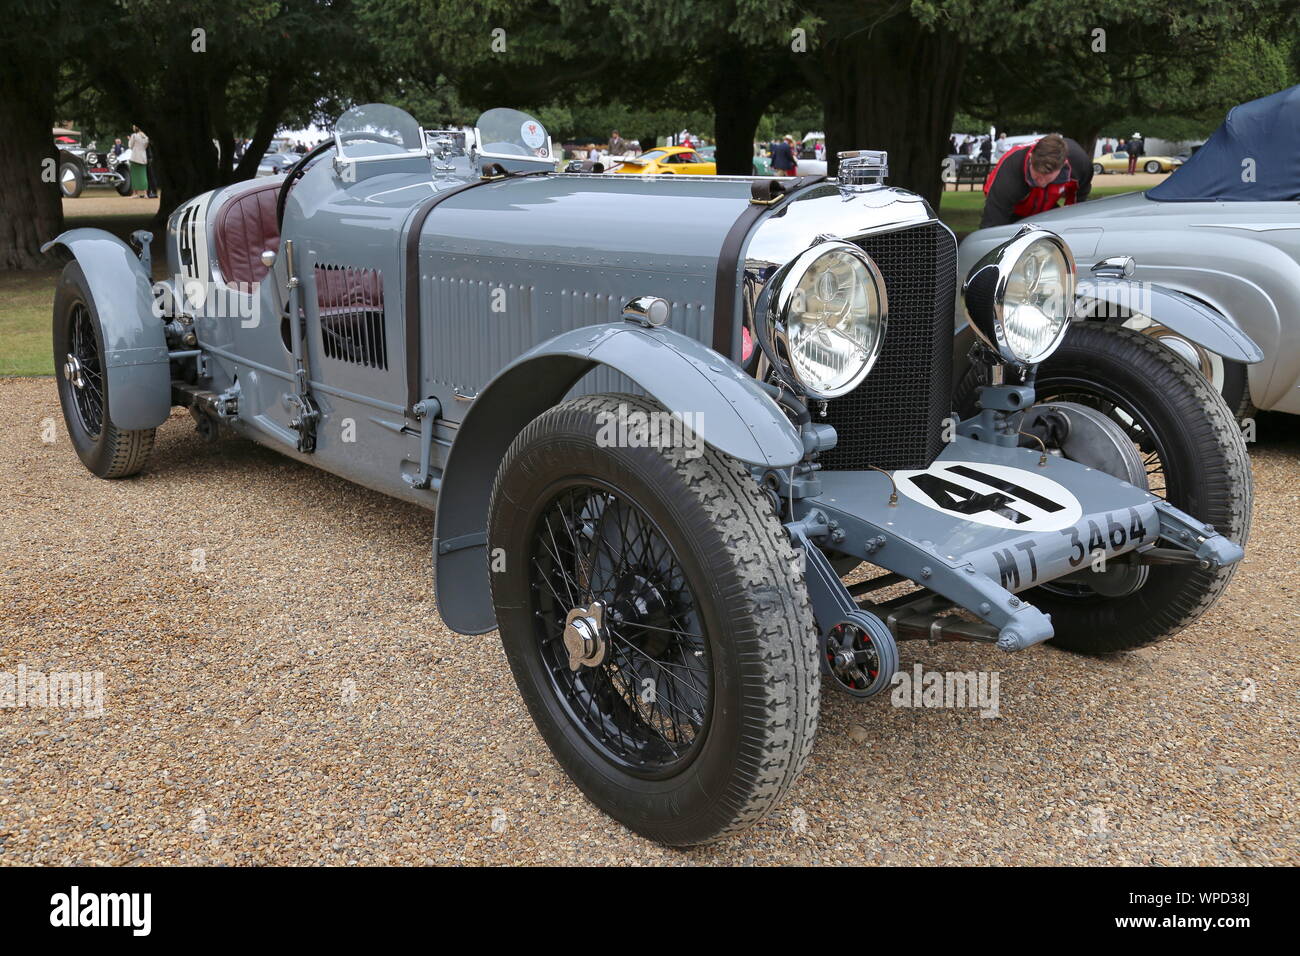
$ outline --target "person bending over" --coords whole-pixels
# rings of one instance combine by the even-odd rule
[[[1007,224],[1047,211],[1063,201],[1066,206],[1086,200],[1091,191],[1092,165],[1082,147],[1076,141],[1051,133],[1033,144],[1021,146],[1007,151],[988,176],[984,184],[985,202],[980,228]]]

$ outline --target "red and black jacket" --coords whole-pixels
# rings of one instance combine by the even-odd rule
[[[1029,167],[1032,144],[1017,147],[1007,152],[989,174],[984,185],[986,200],[979,228],[1003,225],[1044,212],[1054,207],[1063,199],[1066,206],[1086,200],[1091,190],[1092,166],[1081,146],[1072,139],[1066,139],[1067,160],[1054,181],[1042,188],[1034,184]]]

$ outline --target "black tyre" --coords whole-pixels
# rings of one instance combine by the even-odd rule
[[[1161,170],[1161,166],[1159,162],[1155,161],[1148,161],[1144,167],[1145,171],[1150,174],[1159,173]]]
[[[71,162],[64,162],[59,167],[58,174],[60,191],[63,198],[77,198],[82,194],[85,184],[85,174],[83,170],[78,164]]]
[[[1244,441],[1231,411],[1207,380],[1174,352],[1141,333],[1111,325],[1080,323],[1072,327],[1061,347],[1039,368],[1035,384],[1037,402],[1071,401],[1097,408],[1125,429],[1145,460],[1151,491],[1240,544],[1247,543],[1253,499],[1252,477]],[[1151,565],[1146,583],[1126,597],[1108,598],[1082,587],[1077,595],[1067,595],[1056,589],[1034,588],[1025,595],[1053,618],[1056,645],[1080,653],[1107,653],[1142,647],[1175,633],[1199,618],[1225,590],[1236,565],[1209,571],[1189,566]],[[957,388],[957,406],[963,416],[974,411],[976,385],[984,384],[985,369],[973,365]]]
[[[1223,381],[1221,396],[1236,420],[1239,422],[1256,414],[1257,410],[1251,399],[1248,381],[1248,367],[1242,363],[1232,362],[1225,359],[1223,363]]]
[[[123,197],[129,197],[132,193],[132,186],[128,175],[115,185],[116,192]]]
[[[102,331],[98,314],[81,267],[74,261],[65,266],[56,290],[53,314],[54,361],[60,399],[69,436],[80,459],[91,472],[102,478],[122,478],[138,473],[146,464],[153,446],[155,429],[123,431],[111,424]]]
[[[597,436],[610,416],[661,411],[639,397],[606,395],[576,398],[541,415],[516,438],[500,467],[492,494],[488,548],[504,562],[493,569],[492,587],[498,625],[514,678],[540,732],[571,778],[597,806],[641,835],[673,846],[705,843],[739,831],[763,817],[788,791],[812,748],[819,708],[819,666],[813,617],[797,552],[747,469],[707,447],[694,458],[683,448],[602,447]]]
[[[1106,172],[1104,168],[1101,164],[1097,163],[1093,165],[1093,171],[1094,175],[1102,175]]]

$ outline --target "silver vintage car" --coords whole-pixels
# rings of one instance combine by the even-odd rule
[[[1300,414],[1300,85],[1234,108],[1221,126],[1176,174],[1151,190],[1095,200],[1032,217],[1032,222],[1057,233],[1068,243],[1077,262],[1091,271],[1088,279],[1080,282],[1078,316],[1081,321],[1126,327],[1171,348],[1211,381],[1240,419],[1254,408]],[[979,230],[962,241],[962,261],[973,263],[1020,228],[1014,225]]]
[[[964,279],[964,303],[993,379],[964,421],[952,415],[957,242],[921,197],[886,185],[884,153],[844,153],[838,179],[557,174],[548,134],[532,116],[492,109],[472,128],[426,131],[400,109],[366,104],[339,118],[331,141],[309,152],[288,175],[229,186],[186,201],[171,217],[164,245],[170,279],[152,282],[149,235],[128,244],[97,230],[72,230],[54,241],[72,254],[55,294],[54,339],[64,414],[81,461],[98,476],[123,479],[146,466],[156,430],[176,406],[187,407],[205,438],[231,433],[435,512],[434,583],[442,621],[465,636],[498,631],[518,689],[556,758],[593,802],[637,832],[674,846],[707,842],[746,828],[782,799],[812,751],[822,684],[865,698],[892,685],[901,639],[978,641],[1012,653],[1051,640],[1075,652],[1102,652],[1147,644],[1192,623],[1223,590],[1243,552],[1251,499],[1244,447],[1226,408],[1203,381],[1158,364],[1194,432],[1213,434],[1232,470],[1238,513],[1165,500],[1130,435],[1107,416],[1073,401],[1035,402],[1035,371],[1062,343],[1074,299],[1075,267],[1068,247],[1049,230],[1025,230],[990,252]],[[1167,409],[1155,408],[1149,423],[1178,454],[1192,454],[1181,425],[1164,435]]]

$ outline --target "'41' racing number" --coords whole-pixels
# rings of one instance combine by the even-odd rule
[[[922,470],[901,470],[893,474],[900,493],[927,507],[965,520],[1001,528],[1026,532],[1055,531],[1069,527],[1080,519],[1082,511],[1079,501],[1067,488],[1042,474],[1023,469],[989,463],[965,461],[936,461],[930,468]]]

